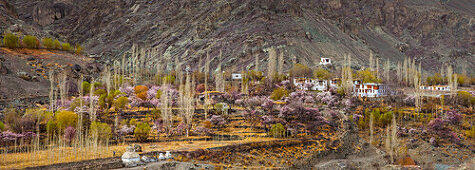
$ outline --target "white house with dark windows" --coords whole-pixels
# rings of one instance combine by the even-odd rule
[[[386,96],[389,94],[389,90],[388,86],[385,85],[380,83],[360,83],[358,80],[357,84],[354,85],[354,93],[356,96],[363,97],[379,97]]]
[[[420,86],[420,89],[423,90],[438,91],[450,91],[450,86]]]
[[[293,83],[298,89],[303,90],[313,90],[324,91],[328,90],[328,80],[324,80],[305,78],[294,78]]]
[[[231,75],[232,77],[231,76],[232,80],[241,80],[242,78],[242,74],[234,73]]]
[[[321,58],[321,60],[319,64],[322,65],[331,65],[332,63],[330,58]]]

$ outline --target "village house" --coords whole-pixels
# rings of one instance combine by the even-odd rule
[[[329,58],[321,58],[321,60],[319,64],[322,65],[331,65],[332,63],[331,64],[331,59]]]
[[[363,83],[359,80],[354,80],[353,83],[354,94],[355,96],[366,97],[378,97],[387,96],[390,92],[388,86],[380,83]],[[311,90],[326,91],[330,89],[328,88],[334,88],[336,89],[340,87],[340,79],[324,80],[313,79],[307,78],[294,78],[293,81],[294,86],[301,90]]]
[[[388,86],[385,85],[380,83],[362,83],[359,81],[355,81],[354,87],[354,92],[355,96],[364,97],[379,97],[386,96],[389,94],[389,90]]]
[[[420,86],[420,89],[423,90],[438,91],[450,91],[450,86]]]
[[[232,76],[231,79],[234,80],[241,80],[242,78],[242,74],[236,73],[234,73],[230,76]]]

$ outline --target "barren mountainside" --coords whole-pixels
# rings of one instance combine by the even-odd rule
[[[267,57],[266,49],[273,46],[286,55],[286,63],[291,63],[294,57],[301,63],[312,65],[318,64],[320,57],[330,57],[337,63],[342,60],[345,54],[351,54],[357,68],[367,65],[370,51],[374,52],[382,61],[389,59],[393,62],[402,61],[404,57],[412,57],[421,62],[424,69],[434,72],[443,63],[453,64],[458,70],[465,62],[469,73],[473,73],[475,67],[474,46],[475,29],[474,20],[475,3],[471,0],[364,0],[360,1],[344,0],[313,0],[309,1],[297,0],[268,0],[264,1],[244,0],[223,1],[219,0],[152,0],[148,1],[122,0],[98,0],[94,1],[72,0],[56,0],[42,1],[18,0],[8,2],[19,19],[38,28],[47,33],[70,42],[82,44],[89,53],[101,54],[103,61],[119,58],[135,43],[144,48],[157,48],[158,53],[147,57],[150,63],[172,61],[177,57],[189,63],[197,62],[209,52],[211,57],[217,57],[222,50],[224,64],[228,67],[232,66],[252,68],[255,54],[264,62]],[[212,66],[217,66],[218,58],[212,60]]]

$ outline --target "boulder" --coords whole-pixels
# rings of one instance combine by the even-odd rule
[[[0,74],[8,74],[9,72],[8,68],[4,65],[2,61],[0,61]]]
[[[25,72],[17,72],[17,76],[22,79],[28,81],[32,81],[32,76]]]
[[[76,64],[73,65],[73,70],[77,72],[80,72],[82,68],[81,67],[80,65]]]
[[[126,148],[126,152],[121,156],[122,163],[123,163],[127,166],[135,166],[141,164],[141,159],[139,154],[135,152],[134,147],[135,146],[129,146]]]

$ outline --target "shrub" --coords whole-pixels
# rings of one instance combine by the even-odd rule
[[[70,126],[68,126],[65,130],[64,134],[64,138],[66,141],[66,142],[70,143],[74,140],[76,133],[76,129]]]
[[[135,137],[138,141],[143,142],[147,140],[149,136],[150,130],[151,132],[151,127],[146,123],[141,123],[135,128],[134,135]]]
[[[58,40],[54,40],[54,48],[58,50],[61,48],[61,44]]]
[[[78,43],[75,48],[75,53],[79,55],[80,54],[81,54],[83,49]]]
[[[119,136],[132,135],[134,133],[135,127],[136,126],[132,126],[128,127],[127,125],[123,125],[125,126],[122,126],[122,128],[118,130],[118,134]]]
[[[203,127],[206,128],[211,129],[212,128],[212,124],[211,121],[207,120],[206,119],[203,123]]]
[[[270,97],[273,100],[279,100],[283,98],[284,96],[288,96],[289,94],[287,90],[285,88],[281,87],[280,88],[276,88],[272,93]]]
[[[18,41],[19,41],[18,37],[14,34],[10,33],[6,33],[5,35],[4,33],[3,43],[6,47],[11,48],[17,48],[18,46]]]
[[[308,66],[300,64],[295,64],[291,70],[289,71],[290,75],[290,76],[295,77],[301,76],[306,77],[312,77],[313,73],[311,69]]]
[[[457,94],[457,101],[458,103],[467,107],[471,107],[470,106],[472,103],[472,98],[473,100],[472,94],[468,93],[470,92],[464,91],[458,91]]]
[[[429,75],[426,79],[426,83],[429,85],[435,85],[442,84],[444,81],[443,77],[439,74],[441,73],[435,73],[432,77],[430,76]]]
[[[82,82],[83,93],[84,95],[89,93],[91,88],[91,84],[89,82],[85,81]]]
[[[215,126],[219,127],[224,126],[226,122],[224,118],[218,115],[215,115],[211,116],[211,117],[209,121]]]
[[[63,131],[66,127],[70,126],[75,127],[77,122],[78,116],[76,113],[69,111],[61,111],[57,113],[55,117],[57,125],[57,127],[59,131]]]
[[[176,80],[175,76],[171,75],[167,75],[169,76],[165,76],[163,79],[163,81],[169,83],[170,84],[174,84],[175,82],[175,78]]]
[[[131,120],[130,118],[129,125],[132,126],[136,126],[137,124],[137,120],[133,118]]]
[[[32,119],[28,117],[24,117],[22,118],[16,119],[14,123],[10,125],[11,130],[12,130],[17,133],[20,133],[32,131],[35,129],[35,121]]]
[[[385,126],[391,123],[393,114],[392,111],[388,111],[390,112],[385,112],[385,113],[380,115],[379,122],[379,123],[381,126]]]
[[[209,135],[207,136],[213,135],[213,131],[209,128],[203,127],[198,127],[193,131],[196,133],[200,135]]]
[[[71,45],[68,43],[63,43],[61,46],[62,50],[66,51],[70,51],[71,49]]]
[[[445,116],[445,120],[443,121],[446,121],[451,124],[455,125],[459,125],[461,122],[463,118],[461,114],[457,113],[456,110],[451,110],[447,112]]]
[[[4,131],[5,127],[4,123],[0,121],[0,131]]]
[[[370,69],[367,69],[363,70],[357,71],[357,78],[358,78],[364,82],[362,83],[380,83],[381,81],[381,79],[379,79],[376,77],[376,73],[373,71],[368,70]]]
[[[314,77],[320,80],[327,80],[331,78],[331,73],[327,70],[323,68],[317,68],[314,73]]]
[[[16,109],[12,108],[7,108],[6,110],[5,108],[4,115],[4,122],[9,125],[10,125],[14,124],[17,119],[20,119],[20,113],[18,113]]]
[[[138,98],[143,99],[141,100],[146,100],[147,98],[147,94],[148,88],[147,86],[139,85],[140,86],[136,86],[134,89],[134,91]]]
[[[52,39],[50,38],[43,38],[42,41],[43,46],[48,49],[52,49],[54,48],[54,44]]]
[[[269,135],[273,137],[278,138],[284,137],[285,132],[285,128],[284,127],[281,123],[279,123],[272,125],[272,126],[269,132]]]
[[[184,135],[186,128],[185,124],[184,123],[180,123],[178,126],[172,129],[170,134],[174,135],[175,136],[180,136]]]
[[[35,36],[27,35],[25,37],[24,35],[23,42],[26,46],[26,47],[31,48],[38,48],[38,40]]]
[[[93,121],[90,126],[90,133],[93,137],[97,137],[100,140],[106,140],[110,138],[112,133],[111,128],[107,123],[104,123]]]
[[[217,114],[222,114],[227,113],[228,109],[229,109],[227,105],[225,104],[227,103],[218,103],[214,105],[215,111]]]
[[[469,130],[466,130],[466,136],[469,138],[475,138],[475,127],[473,127]]]
[[[122,96],[118,98],[114,101],[114,106],[118,109],[124,109],[128,102],[128,98],[124,96]]]

